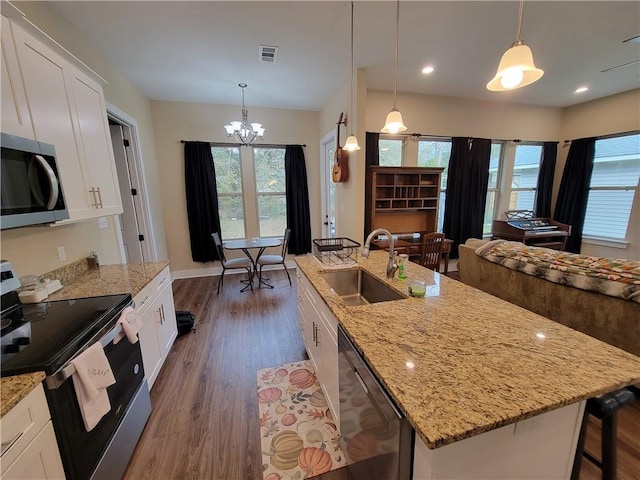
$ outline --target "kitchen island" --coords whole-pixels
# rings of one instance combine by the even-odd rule
[[[478,290],[411,263],[406,283],[385,280],[388,253],[373,251],[368,258],[357,258],[358,266],[372,274],[400,293],[407,295],[406,284],[414,278],[427,282],[427,296],[359,306],[349,306],[333,291],[321,276],[326,269],[314,256],[297,257],[295,262],[333,314],[366,362],[414,429],[421,442],[416,441],[416,457],[423,457],[456,445],[474,444],[476,450],[487,447],[477,443],[481,438],[491,443],[501,428],[510,425],[510,435],[520,432],[533,431],[536,420],[546,418],[546,423],[561,424],[552,416],[562,412],[575,420],[567,422],[573,449],[585,400],[638,382],[640,378],[640,358]],[[426,445],[426,451],[420,452],[420,445]],[[540,457],[540,464],[548,460]],[[570,467],[570,457],[565,462]]]

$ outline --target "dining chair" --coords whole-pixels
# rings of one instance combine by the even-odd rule
[[[252,275],[253,277],[253,264],[250,258],[246,257],[226,259],[219,233],[215,232],[211,234],[220,260],[222,268],[222,273],[218,284],[217,291],[218,295],[222,286],[224,281],[224,275],[226,270],[245,269],[248,273],[248,277],[247,282],[253,292]]]
[[[291,287],[292,284],[290,277],[285,261],[287,251],[291,232],[291,231],[288,227],[285,231],[283,240],[282,249],[281,255],[261,255],[257,260],[257,264],[259,267],[258,271],[259,285],[263,284],[262,283],[262,269],[264,265],[277,265],[281,264],[284,268],[288,278]]]
[[[422,235],[421,243],[420,264],[425,267],[439,272],[442,253],[445,240],[445,234],[437,232],[433,232],[431,233],[427,233]]]

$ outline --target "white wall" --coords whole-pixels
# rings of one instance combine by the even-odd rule
[[[44,2],[20,2],[15,5],[25,13],[27,18],[109,82],[104,88],[106,101],[137,120],[147,182],[147,190],[151,205],[152,222],[159,258],[168,258],[165,239],[155,152],[154,137],[149,100],[98,51],[93,48],[75,29]],[[95,220],[62,227],[32,227],[3,231],[0,238],[3,259],[12,260],[19,274],[42,274],[86,256],[93,250],[97,251],[102,263],[117,263],[119,259],[114,222],[114,218],[109,218],[109,228],[99,231]],[[59,263],[56,250],[57,246],[65,246],[67,260]]]
[[[209,274],[213,272],[214,263],[192,262],[189,239],[184,176],[184,149],[179,140],[218,142],[229,142],[223,127],[228,122],[239,117],[241,107],[237,106],[151,101],[151,107],[155,135],[160,185],[166,229],[168,252],[173,272],[180,276]],[[266,130],[264,143],[275,144],[307,144],[304,149],[308,180],[311,214],[312,238],[317,238],[321,233],[319,179],[320,175],[318,133],[318,113],[312,111],[290,110],[253,107],[248,105],[249,118],[262,123]]]

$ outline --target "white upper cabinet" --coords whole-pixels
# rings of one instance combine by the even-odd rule
[[[9,20],[3,17],[0,30],[1,46],[1,55],[0,59],[1,65],[1,131],[7,133],[31,139],[35,139],[33,128],[30,117],[24,89],[21,77]]]
[[[25,19],[9,20],[3,17],[3,33],[7,23],[11,27],[17,61],[35,140],[54,145],[64,193],[70,218],[59,223],[68,223],[98,217],[122,213],[122,208],[102,86],[98,81],[87,74],[90,70]],[[5,88],[3,80],[2,94],[3,116],[5,107]],[[3,53],[5,49],[5,41],[3,36]]]
[[[72,95],[67,62],[59,55],[46,45],[33,37],[20,27],[13,25],[16,46],[35,134],[36,140],[54,145],[66,203],[71,219],[79,220],[92,217],[92,208],[89,202],[89,196],[84,187],[84,171],[85,166],[81,160],[76,139],[76,130],[72,113]]]
[[[118,185],[116,168],[102,88],[81,72],[72,68],[71,73],[72,88],[78,122],[79,139],[82,144],[81,151],[85,154],[84,162],[87,167],[85,184],[89,189],[93,206],[98,211],[98,216],[112,215],[122,213],[121,200]]]

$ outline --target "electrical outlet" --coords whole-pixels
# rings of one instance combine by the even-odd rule
[[[63,246],[59,246],[58,248],[57,246],[57,250],[59,261],[61,262],[65,260],[66,260],[66,255],[65,250]]]
[[[108,226],[108,221],[106,217],[99,217],[98,220],[98,228],[101,229],[106,229]]]

